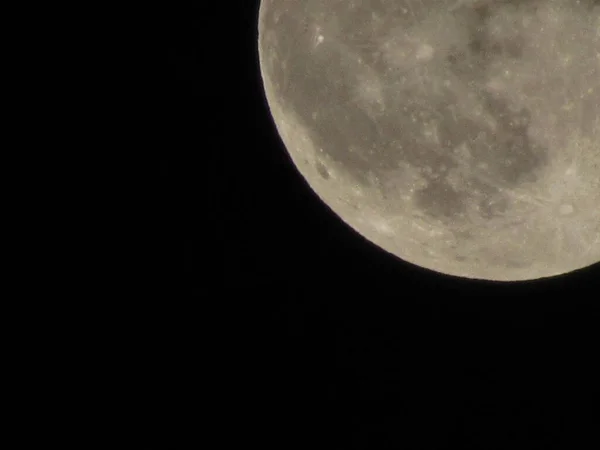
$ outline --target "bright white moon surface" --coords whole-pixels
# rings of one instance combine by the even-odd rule
[[[259,19],[259,51],[261,72],[268,104],[281,139],[300,173],[328,207],[361,235],[400,259],[440,273],[469,278],[509,281],[550,277],[587,267],[600,261],[600,1],[586,0],[262,0]]]

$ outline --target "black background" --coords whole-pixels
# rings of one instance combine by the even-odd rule
[[[163,37],[153,70],[160,76],[153,98],[158,99],[157,143],[162,146],[159,201],[174,228],[166,237],[177,256],[171,262],[191,304],[199,306],[200,316],[209,314],[204,305],[218,305],[224,319],[220,335],[208,338],[208,345],[219,349],[225,341],[232,344],[218,353],[236,367],[225,376],[235,397],[228,404],[227,422],[240,413],[242,422],[257,419],[262,425],[250,427],[258,445],[283,447],[311,445],[345,448],[478,449],[549,448],[551,443],[580,449],[592,436],[593,397],[598,376],[597,361],[599,271],[597,266],[553,279],[515,283],[472,281],[437,274],[401,261],[366,241],[334,215],[316,196],[293,165],[277,133],[262,88],[258,62],[257,39],[258,1],[239,1],[212,6],[202,2],[165,11],[157,28]]]

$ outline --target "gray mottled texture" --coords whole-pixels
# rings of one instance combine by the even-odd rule
[[[342,218],[362,234],[403,259],[440,272],[467,277],[508,280],[537,278],[567,272],[600,261],[600,6],[597,1],[537,0],[404,0],[307,0],[303,1],[263,0],[259,24],[261,69],[272,114],[290,154],[315,191]]]

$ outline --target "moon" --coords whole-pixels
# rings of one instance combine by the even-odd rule
[[[262,0],[259,15],[258,49],[264,90],[273,120],[295,166],[324,203],[342,220],[379,247],[405,261],[436,272],[466,278],[505,281],[529,280],[554,276],[590,266],[600,261],[600,1],[591,0],[310,0]]]

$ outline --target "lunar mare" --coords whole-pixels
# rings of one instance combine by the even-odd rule
[[[600,2],[593,0],[446,0],[308,0],[301,2],[262,0],[259,22],[259,57],[266,95],[277,129],[295,165],[322,200],[344,221],[375,244],[404,260],[434,271],[462,277],[509,281],[550,277],[600,262]]]

